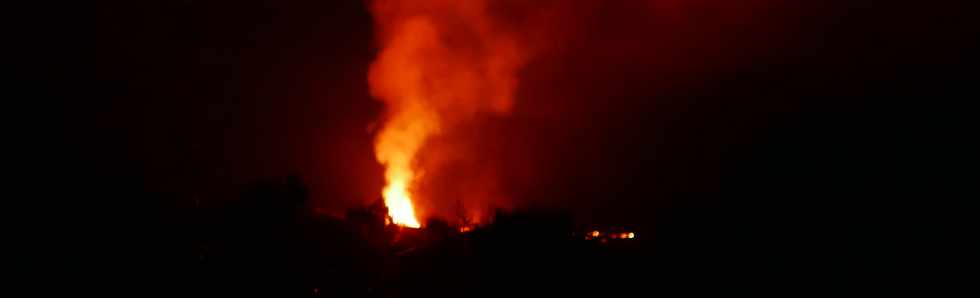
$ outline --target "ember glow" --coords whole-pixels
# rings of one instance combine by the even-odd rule
[[[606,243],[608,239],[615,239],[619,240],[628,239],[633,239],[637,236],[634,232],[630,232],[626,231],[622,232],[609,232],[603,233],[598,230],[594,230],[586,233],[584,239],[587,240],[598,240],[603,243]]]
[[[500,29],[489,15],[485,1],[415,0],[376,0],[371,3],[371,10],[375,20],[380,52],[371,66],[368,78],[372,96],[385,103],[386,113],[375,140],[375,157],[385,168],[386,185],[382,193],[393,223],[409,227],[419,227],[417,196],[413,190],[425,169],[420,169],[417,160],[429,139],[469,120],[479,113],[504,114],[511,110],[516,82],[514,75],[525,59],[523,53],[513,37]]]

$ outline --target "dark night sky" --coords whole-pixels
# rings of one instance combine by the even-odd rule
[[[749,1],[740,5],[708,0],[652,8],[654,17],[639,11],[640,2],[559,1],[543,2],[561,15],[545,43],[552,42],[521,71],[516,110],[508,117],[492,118],[475,125],[467,146],[486,149],[473,155],[498,164],[494,167],[512,200],[501,205],[540,206],[570,210],[585,222],[655,226],[660,218],[678,218],[680,224],[722,223],[739,216],[783,220],[807,226],[829,213],[853,225],[866,213],[906,204],[886,197],[894,193],[933,188],[913,166],[930,166],[921,155],[935,156],[935,151],[919,151],[923,143],[944,144],[943,134],[923,125],[956,126],[951,118],[935,116],[933,104],[966,97],[967,78],[963,77],[965,15],[951,8],[885,2],[788,4],[783,1]],[[100,193],[127,193],[129,187],[186,201],[193,196],[216,200],[231,198],[246,182],[296,173],[311,186],[315,205],[336,212],[368,202],[382,187],[381,168],[374,161],[369,127],[384,107],[368,95],[367,68],[375,53],[371,16],[361,1],[247,1],[103,1],[78,11],[71,20],[43,27],[55,32],[41,51],[57,79],[50,93],[64,102],[65,142],[57,150],[64,178],[88,199],[69,206],[104,206]]]

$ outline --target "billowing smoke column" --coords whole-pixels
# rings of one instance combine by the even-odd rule
[[[508,114],[513,104],[513,97],[517,84],[515,73],[525,63],[526,56],[515,36],[502,28],[491,15],[486,0],[377,0],[370,3],[381,51],[371,66],[368,78],[372,96],[385,103],[386,113],[375,141],[376,158],[385,168],[386,185],[382,193],[393,223],[409,227],[420,227],[411,191],[424,169],[417,168],[416,158],[429,140],[440,133],[444,133],[482,113]]]

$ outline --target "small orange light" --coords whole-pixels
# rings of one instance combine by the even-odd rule
[[[635,236],[636,235],[632,232],[629,232],[627,235],[628,238],[633,239]]]
[[[600,234],[600,232],[598,231],[592,231],[591,233],[592,237],[598,237]]]

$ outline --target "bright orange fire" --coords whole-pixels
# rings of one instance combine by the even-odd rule
[[[393,223],[413,228],[419,228],[420,224],[416,218],[413,206],[403,180],[394,180],[389,183],[382,192],[385,199],[385,203],[389,210],[389,215],[392,219]]]
[[[386,185],[382,192],[393,223],[409,227],[419,227],[412,188],[417,184],[423,170],[418,168],[416,159],[430,138],[469,120],[479,113],[508,113],[513,104],[513,95],[516,84],[515,72],[524,62],[523,53],[513,36],[500,29],[488,12],[486,0],[376,0],[371,2],[371,10],[376,23],[380,52],[371,66],[368,78],[372,96],[386,103],[386,115],[375,140],[376,159],[385,167]]]

